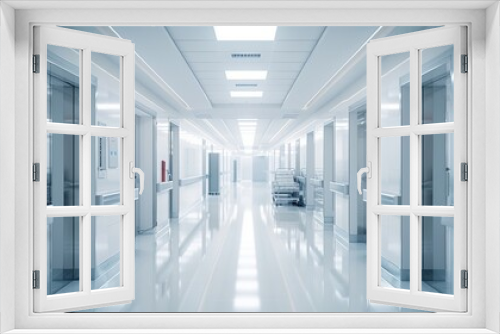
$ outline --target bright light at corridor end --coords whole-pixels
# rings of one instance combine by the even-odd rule
[[[275,26],[214,26],[215,35],[218,41],[274,41],[276,33],[277,27]]]
[[[240,130],[240,134],[244,148],[245,150],[249,150],[253,146],[255,138],[255,136],[257,125],[257,120],[255,119],[239,119],[238,122]]]
[[[230,96],[233,98],[260,98],[263,96],[263,92],[261,91],[230,91]]]
[[[225,71],[226,79],[229,80],[266,80],[268,71],[266,70],[227,70]]]

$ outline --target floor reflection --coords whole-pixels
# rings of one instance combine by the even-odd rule
[[[295,206],[273,206],[269,185],[265,183],[240,182],[227,187],[221,196],[209,196],[200,206],[178,221],[174,220],[165,229],[139,235],[136,239],[136,299],[130,304],[90,310],[86,312],[405,312],[413,310],[370,303],[366,300],[366,245],[361,243],[350,243],[335,233],[332,226],[323,224],[319,215]]]

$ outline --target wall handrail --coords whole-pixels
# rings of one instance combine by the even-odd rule
[[[186,186],[202,181],[202,180],[206,179],[206,175],[199,175],[197,176],[189,177],[187,178],[179,179],[179,186],[181,187]]]

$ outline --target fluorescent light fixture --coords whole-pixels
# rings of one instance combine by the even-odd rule
[[[257,125],[256,123],[254,124],[250,124],[240,123],[239,126],[240,129],[255,129]]]
[[[120,103],[97,103],[96,106],[97,109],[102,110],[120,110]]]
[[[260,98],[263,96],[263,92],[261,91],[230,91],[230,96],[233,98]]]
[[[214,30],[216,37],[218,41],[274,41],[276,33],[277,27],[275,26],[214,26]]]
[[[226,79],[229,80],[266,80],[268,71],[266,70],[227,70],[225,71]]]

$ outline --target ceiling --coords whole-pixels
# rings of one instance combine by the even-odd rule
[[[218,41],[212,26],[140,27],[70,27],[80,30],[128,39],[136,45],[136,99],[141,108],[157,114],[158,120],[179,119],[186,128],[202,133],[208,139],[229,149],[244,150],[266,150],[274,147],[292,135],[300,135],[332,116],[331,111],[335,105],[354,89],[363,88],[366,69],[365,46],[372,39],[426,29],[426,27],[379,27],[335,26],[331,27],[315,26],[278,26],[274,41]],[[267,80],[251,81],[231,81],[226,79],[224,70],[268,70]],[[232,98],[229,93],[233,91],[262,90],[262,98]],[[240,129],[242,120],[255,120],[255,129],[251,132],[252,140]],[[236,87],[237,84],[252,84],[256,87]],[[261,55],[259,57],[241,57],[241,54]]]
[[[221,107],[237,108],[241,105],[280,107],[285,99],[326,27],[281,27],[277,29],[275,41],[217,41],[213,27],[166,27],[167,31],[196,77],[214,108]],[[225,70],[268,70],[267,80],[226,80]],[[230,98],[230,91],[255,91],[263,91],[263,98]]]

